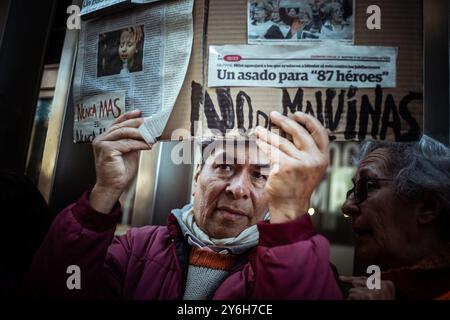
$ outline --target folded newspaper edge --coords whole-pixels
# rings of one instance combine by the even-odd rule
[[[152,3],[157,2],[163,0],[98,0],[94,2],[88,0],[84,0],[81,8],[80,17],[84,20],[102,16],[104,14],[109,14],[117,12],[128,9],[133,5],[139,5]]]
[[[139,127],[139,131],[147,144],[152,145],[156,143],[158,138],[162,135],[163,132],[171,112],[171,110],[165,110],[149,117],[144,118],[144,123]]]

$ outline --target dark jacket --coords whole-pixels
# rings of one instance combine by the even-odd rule
[[[188,262],[189,246],[185,240],[181,238],[181,232],[175,217],[170,215],[168,226],[149,226],[131,229],[125,236],[113,237],[121,205],[116,204],[111,214],[102,214],[89,207],[87,192],[78,201],[62,211],[55,220],[43,244],[34,259],[25,287],[25,293],[32,296],[66,298],[114,298],[137,299],[179,299],[183,297]],[[214,295],[213,299],[341,299],[341,294],[329,262],[329,245],[326,239],[315,233],[309,215],[305,214],[297,220],[281,224],[273,224],[262,222],[258,224],[260,235],[259,245],[249,251],[241,257],[241,262],[219,287]],[[67,269],[70,265],[78,265],[81,271],[81,290],[68,290],[66,283],[68,278]]]

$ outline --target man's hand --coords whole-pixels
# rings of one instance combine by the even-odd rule
[[[90,195],[90,204],[93,209],[103,213],[109,213],[124,190],[135,176],[138,168],[140,150],[148,150],[152,148],[143,140],[138,128],[144,121],[140,116],[140,111],[133,111],[124,114],[117,118],[110,128],[94,140],[92,144],[94,150],[97,181]]]
[[[396,300],[395,287],[392,281],[386,280],[381,280],[380,289],[369,289],[367,286],[367,277],[361,277],[341,276],[340,279],[343,282],[352,284],[354,286],[349,290],[349,294],[346,300]]]
[[[268,197],[272,223],[281,223],[296,219],[307,212],[311,195],[320,182],[327,168],[329,162],[328,137],[327,131],[317,119],[304,113],[297,112],[290,118],[284,116],[277,112],[272,112],[270,121],[292,137],[291,141],[260,127],[256,130],[258,147],[268,156],[272,166],[270,174],[265,186]]]

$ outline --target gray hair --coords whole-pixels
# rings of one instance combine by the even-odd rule
[[[336,2],[330,2],[332,3],[327,3],[324,7],[323,11],[324,11],[326,19],[329,19],[331,16],[334,10],[339,8],[340,9],[342,10],[343,9],[341,4]]]
[[[377,149],[383,148],[388,149],[388,166],[391,176],[394,180],[397,194],[408,199],[420,199],[425,194],[430,194],[437,198],[442,203],[448,226],[450,218],[450,149],[446,146],[430,137],[423,135],[419,141],[413,143],[385,142],[366,141],[362,144],[359,156],[355,159],[356,165],[370,153]]]
[[[273,5],[266,0],[259,0],[261,1],[256,1],[254,4],[254,9],[257,9],[255,8],[266,10],[267,14],[270,16],[274,10],[274,9]]]

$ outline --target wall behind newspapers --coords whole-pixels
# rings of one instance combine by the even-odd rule
[[[296,88],[283,89],[277,88],[209,88],[205,86],[207,78],[202,76],[202,67],[207,68],[207,51],[201,46],[235,44],[247,44],[247,0],[210,0],[208,11],[204,14],[204,1],[196,1],[194,9],[194,46],[188,73],[168,124],[162,138],[170,139],[175,128],[184,128],[180,136],[217,134],[207,129],[216,122],[224,121],[223,115],[232,110],[234,114],[229,114],[227,128],[234,129],[233,134],[240,128],[242,133],[258,125],[267,125],[267,115],[273,110],[288,113],[300,110],[313,114],[323,122],[329,130],[331,139],[345,141],[369,138],[384,140],[411,140],[418,139],[422,131],[423,114],[422,59],[422,4],[420,0],[376,1],[382,11],[382,30],[368,30],[366,26],[366,9],[373,2],[366,0],[357,0],[355,11],[355,45],[398,47],[397,76],[397,88],[356,89]],[[195,132],[198,120],[204,130]],[[207,34],[204,28],[204,18],[207,18]],[[203,101],[202,93],[206,95],[207,101]],[[202,41],[206,34],[207,42]]]
[[[201,94],[196,90],[192,90],[193,85],[203,83],[203,56],[204,20],[206,16],[205,11],[205,0],[195,0],[193,12],[194,34],[193,45],[188,70],[182,87],[175,104],[171,115],[161,138],[161,140],[176,140],[179,138],[190,138],[191,132],[191,100],[201,100]]]

